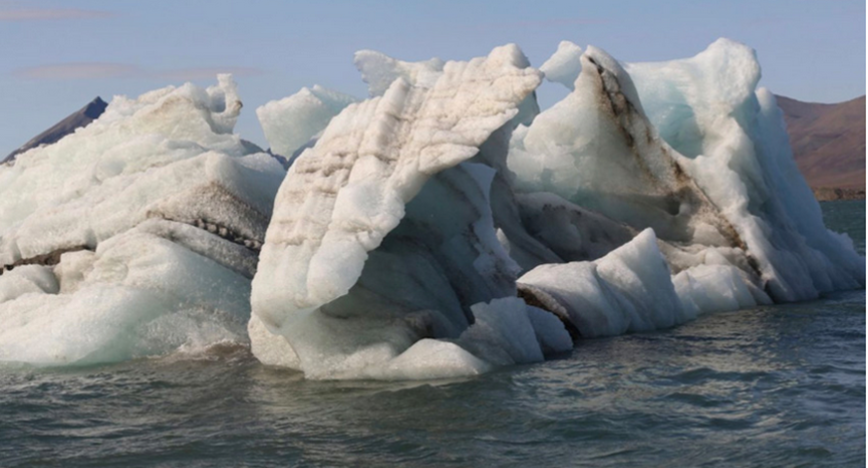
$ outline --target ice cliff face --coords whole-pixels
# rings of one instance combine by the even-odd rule
[[[794,163],[782,117],[771,93],[764,89],[755,89],[761,73],[753,49],[722,38],[694,57],[665,63],[633,64],[626,67],[633,77],[648,113],[663,138],[685,156],[684,167],[713,202],[724,212],[743,240],[749,253],[756,261],[766,288],[775,301],[792,301],[816,298],[819,293],[864,286],[864,259],[854,254],[852,244],[824,227],[820,208]]]
[[[155,91],[134,99],[116,97],[98,120],[55,144],[21,153],[14,166],[0,166],[0,346],[0,360],[52,365],[102,362],[210,346],[224,341],[247,342],[260,362],[302,370],[308,378],[435,378],[474,375],[502,365],[533,362],[572,349],[573,340],[671,327],[705,313],[813,298],[827,291],[864,287],[864,262],[848,238],[825,229],[819,207],[794,165],[782,120],[771,93],[756,88],[760,71],[752,49],[723,39],[693,58],[662,63],[621,63],[598,48],[564,42],[537,71],[514,44],[467,62],[403,62],[373,51],[359,51],[354,60],[372,96],[364,101],[316,86],[256,109],[272,151],[288,158],[289,170],[231,133],[242,105],[228,76],[206,90],[189,85]],[[541,112],[534,93],[544,77],[571,90],[564,100]]]

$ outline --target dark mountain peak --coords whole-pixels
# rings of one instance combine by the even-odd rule
[[[102,115],[108,104],[98,96],[82,108],[68,116],[47,130],[41,133],[4,158],[0,163],[12,163],[16,159],[18,155],[38,146],[45,145],[49,145],[55,143],[67,135],[73,133],[77,129],[88,125]]]
[[[88,104],[83,110],[84,115],[94,120],[98,118],[104,112],[108,105],[108,104],[98,96]]]

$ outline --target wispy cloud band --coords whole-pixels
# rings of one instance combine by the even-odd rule
[[[545,29],[572,26],[582,26],[610,24],[611,20],[594,18],[548,18],[550,19],[533,20],[505,23],[483,23],[476,26],[481,29]]]
[[[151,76],[168,80],[187,81],[207,79],[212,79],[218,74],[225,73],[229,73],[237,77],[252,76],[256,76],[264,74],[264,70],[252,67],[248,67],[227,66],[225,67],[207,67],[187,68],[161,71],[149,74]]]
[[[9,21],[13,22],[20,21],[70,20],[77,19],[92,19],[109,18],[117,16],[114,12],[77,9],[7,9],[5,10],[0,10],[0,21]]]
[[[24,68],[13,71],[12,75],[20,78],[46,80],[66,80],[112,78],[128,78],[141,76],[145,71],[133,65],[116,63],[64,63],[62,64],[53,64]]]

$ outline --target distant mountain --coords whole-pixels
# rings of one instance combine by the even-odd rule
[[[0,161],[0,163],[7,163],[15,160],[18,155],[30,149],[43,145],[53,144],[65,136],[73,132],[78,128],[86,126],[99,117],[106,109],[107,103],[98,97],[81,109],[73,113],[56,124],[47,130],[41,133],[10,154]]]
[[[783,111],[796,162],[800,170],[818,197],[829,198],[825,195],[836,194],[861,193],[864,199],[866,167],[866,131],[865,96],[841,103],[833,104],[808,103],[782,96],[777,96],[778,104]]]

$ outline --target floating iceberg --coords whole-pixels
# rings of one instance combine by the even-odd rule
[[[28,150],[0,171],[0,360],[45,365],[84,364],[163,354],[229,341],[250,343],[251,352],[264,364],[294,368],[314,379],[425,379],[475,375],[500,366],[535,362],[572,349],[574,340],[673,327],[701,314],[811,298],[838,289],[865,288],[865,262],[847,237],[825,229],[818,204],[795,167],[780,113],[770,92],[757,88],[759,66],[751,48],[721,39],[693,58],[662,63],[621,63],[599,49],[565,42],[537,71],[514,44],[469,61],[404,62],[373,51],[359,51],[354,58],[371,95],[364,101],[316,85],[256,109],[272,153],[286,156],[288,168],[231,132],[242,107],[233,82],[226,75],[208,90],[189,85],[150,92],[135,99],[116,97],[99,119],[52,145]],[[544,77],[571,90],[562,101],[540,112],[534,93]]]
[[[463,85],[451,61],[402,62],[368,50],[357,54],[356,63],[375,98],[350,107],[332,120],[315,146],[300,157],[281,187],[253,286],[251,332],[254,353],[264,362],[298,368],[311,378],[415,378],[476,373],[498,365],[538,361],[546,354],[567,349],[568,337],[592,337],[671,327],[704,313],[814,297],[832,289],[864,287],[864,261],[845,239],[824,229],[818,208],[794,167],[779,115],[769,112],[768,93],[755,90],[759,69],[751,49],[724,39],[693,59],[665,64],[621,64],[600,49],[564,43],[542,68],[548,78],[573,90],[560,104],[521,120],[514,117],[533,94],[504,80],[533,71],[517,49],[496,49],[482,64],[500,69],[471,79],[488,90],[497,90],[493,75],[512,91],[510,120],[500,117],[462,150],[466,153],[444,165],[441,152],[409,147],[403,130],[424,116],[411,103],[448,95],[437,104],[441,124],[453,121],[461,91],[445,91]],[[453,134],[463,124],[449,124],[454,131],[415,129],[416,141],[468,141]],[[425,176],[402,175],[399,181],[413,187],[395,186],[394,173],[407,159]],[[692,106],[701,106],[708,125],[727,121],[727,126],[694,130],[697,123]],[[807,213],[786,209],[795,205],[777,198],[790,194],[809,205]],[[702,86],[713,86],[723,104],[687,100],[711,95]],[[460,107],[465,120],[473,116],[476,108]],[[758,184],[757,201],[743,189]],[[725,138],[743,138],[742,145],[725,145]],[[798,267],[795,273],[779,274],[793,261]],[[480,94],[474,104],[481,105],[490,94]],[[690,140],[698,135],[714,135],[713,139]]]

